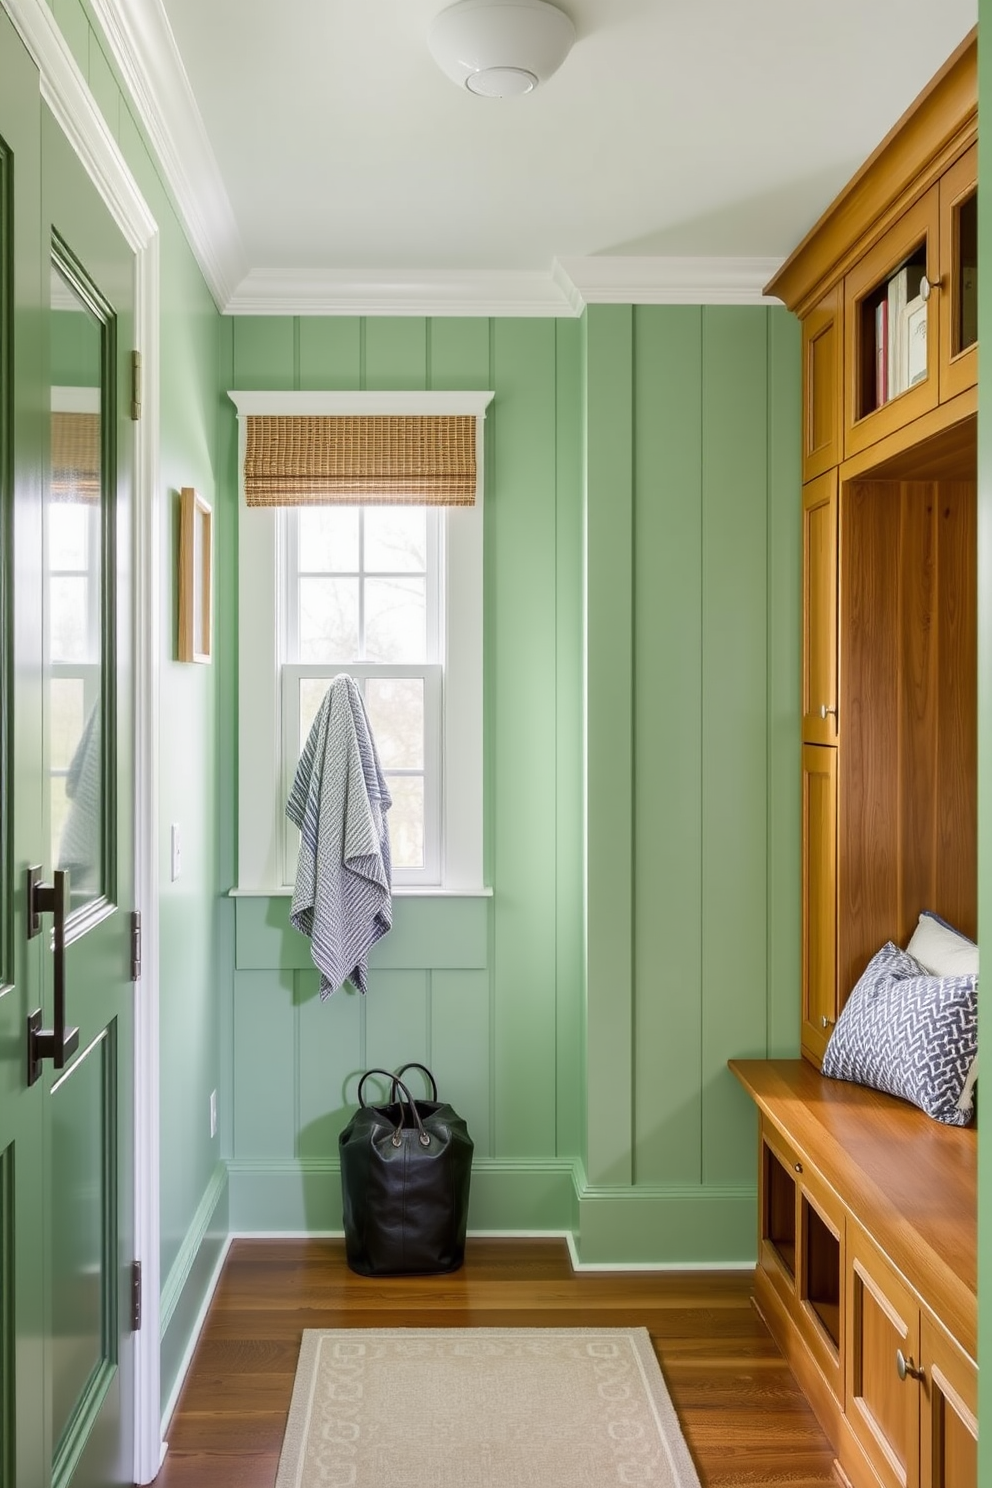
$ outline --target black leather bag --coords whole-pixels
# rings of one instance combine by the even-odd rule
[[[358,1089],[359,1109],[339,1136],[339,1146],[346,1253],[349,1266],[361,1275],[434,1274],[458,1270],[464,1258],[473,1145],[464,1120],[446,1103],[438,1101],[436,1082],[426,1066],[409,1064],[395,1074],[371,1069],[363,1075]],[[391,1099],[386,1105],[365,1104],[364,1085],[371,1075],[381,1075],[391,1082]],[[414,1100],[400,1076],[413,1067],[422,1070],[430,1083],[431,1100]]]

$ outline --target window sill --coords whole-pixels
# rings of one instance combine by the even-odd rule
[[[493,887],[483,887],[475,889],[448,889],[436,886],[422,887],[407,885],[397,885],[392,888],[392,898],[417,898],[421,899],[450,898],[468,899],[493,897]],[[260,898],[293,897],[294,889],[290,886],[282,886],[270,888],[243,888],[236,886],[228,890],[228,897],[239,898]]]

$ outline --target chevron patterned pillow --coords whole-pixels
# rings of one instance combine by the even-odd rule
[[[913,958],[890,941],[872,958],[839,1017],[822,1062],[823,1075],[862,1084],[906,1099],[940,1122],[953,1125],[967,1125],[973,1116],[970,1104],[958,1105],[977,1049],[977,976],[965,975],[942,977],[930,974]]]

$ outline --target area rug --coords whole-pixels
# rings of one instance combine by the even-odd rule
[[[305,1330],[275,1488],[610,1488],[614,1485],[660,1488],[701,1488],[646,1329],[417,1329]]]

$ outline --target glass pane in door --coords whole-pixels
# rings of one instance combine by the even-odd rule
[[[57,262],[53,264],[51,278],[51,346],[52,388],[50,478],[45,537],[45,613],[50,712],[46,733],[49,782],[52,866],[69,871],[71,907],[74,911],[104,895],[106,871],[103,622],[106,600],[104,580],[104,509],[103,412],[104,324]]]

